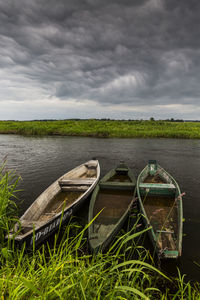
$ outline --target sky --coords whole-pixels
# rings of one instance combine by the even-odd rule
[[[28,0],[0,0],[0,120],[66,119],[75,118],[148,119],[152,116],[156,119],[165,119],[170,118],[192,120],[200,120],[200,0]]]

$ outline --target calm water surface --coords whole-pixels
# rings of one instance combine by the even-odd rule
[[[188,274],[188,279],[200,280],[200,269],[194,263],[194,261],[200,264],[200,158],[200,140],[162,139],[101,139],[81,137],[26,137],[14,135],[0,135],[0,161],[7,155],[8,167],[17,171],[23,179],[19,187],[24,190],[19,194],[20,198],[23,202],[20,206],[20,214],[22,214],[41,192],[60,176],[76,166],[94,157],[98,159],[100,163],[102,176],[122,160],[129,165],[135,174],[137,176],[147,163],[149,159],[156,159],[163,168],[173,175],[179,184],[182,192],[186,192],[183,202],[184,215],[185,221],[184,225],[183,252],[180,262],[179,267],[183,273]]]

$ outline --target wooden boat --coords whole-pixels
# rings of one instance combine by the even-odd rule
[[[27,210],[20,219],[19,223],[15,224],[14,230],[6,237],[14,240],[21,244],[26,241],[26,247],[31,248],[33,245],[33,239],[36,246],[42,242],[52,233],[63,223],[70,219],[71,215],[75,212],[95,187],[99,179],[100,173],[100,168],[98,160],[91,160],[75,168],[62,176],[47,188],[33,203]]]
[[[89,208],[89,216],[88,220],[89,224],[96,216],[100,211],[100,213],[92,223],[89,228],[88,232],[89,244],[90,248],[93,252],[102,251],[107,247],[116,234],[121,228],[130,210],[132,204],[134,200],[134,196],[136,184],[136,180],[131,170],[130,170],[126,165],[122,164],[117,167],[106,174],[96,187],[92,195]]]
[[[179,186],[173,177],[158,165],[156,161],[152,160],[148,164],[139,175],[137,181],[137,194],[141,211],[144,217],[145,225],[151,228],[148,232],[151,240],[159,258],[177,258],[181,256],[182,246],[182,221],[183,217],[182,206],[182,195]]]

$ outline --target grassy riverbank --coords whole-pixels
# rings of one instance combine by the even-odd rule
[[[94,256],[88,252],[87,243],[87,226],[83,229],[76,223],[66,226],[55,238],[53,246],[44,245],[38,250],[33,249],[32,253],[25,253],[24,249],[16,249],[11,243],[7,244],[3,237],[11,224],[15,222],[15,218],[11,216],[15,214],[13,203],[11,199],[15,193],[18,179],[11,173],[6,171],[5,166],[0,169],[0,207],[3,207],[0,217],[1,222],[0,261],[0,290],[2,299],[81,299],[85,300],[96,299],[157,299],[167,300],[172,299],[200,299],[200,294],[199,283],[192,285],[184,281],[184,277],[179,274],[179,278],[170,279],[156,268],[154,263],[148,251],[141,246],[138,246],[137,238],[142,236],[146,230],[139,232],[137,230],[137,222],[130,232],[121,232],[118,239],[114,243],[107,253]]]
[[[176,279],[169,279],[150,263],[148,252],[134,244],[134,233],[129,232],[118,240],[113,248],[107,254],[94,256],[90,255],[85,252],[86,239],[84,236],[84,230],[79,232],[79,235],[70,238],[70,232],[73,228],[67,227],[65,233],[65,238],[59,244],[55,244],[53,248],[43,246],[40,250],[35,251],[31,254],[25,254],[23,250],[15,251],[10,250],[7,256],[1,257],[0,280],[0,287],[2,299],[78,299],[90,300],[97,299],[155,299],[169,300],[172,299],[199,299],[200,295],[199,289],[199,285],[193,286],[189,283],[184,283],[184,277],[180,277]],[[137,252],[137,259],[130,259],[134,251]]]
[[[86,228],[82,230],[75,225],[67,226],[62,233],[62,240],[58,242],[57,237],[53,247],[43,246],[38,250],[29,253],[4,246],[0,260],[0,287],[2,299],[78,299],[76,300],[111,299],[160,299],[164,300],[177,299],[199,299],[200,295],[199,284],[192,285],[185,282],[184,276],[179,275],[179,278],[169,278],[159,271],[155,266],[148,252],[142,247],[138,247],[135,241],[136,236],[143,234],[134,232],[134,228],[129,232],[121,236],[110,249],[108,253],[93,256],[87,252]]]
[[[59,121],[0,121],[0,133],[30,135],[57,135],[80,136],[103,137],[135,138],[143,137],[145,138],[149,137],[154,138],[187,138],[200,139],[200,122],[180,122],[158,121],[133,121],[111,120],[61,120]]]

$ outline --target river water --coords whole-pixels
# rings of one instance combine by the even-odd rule
[[[58,136],[54,137],[49,136],[41,137],[26,137],[15,135],[0,135],[0,161],[7,155],[7,165],[10,169],[14,169],[22,178],[19,188],[24,190],[18,193],[21,204],[19,204],[20,214],[24,212],[40,193],[46,189],[49,185],[59,177],[71,169],[93,158],[99,159],[101,170],[101,177],[122,160],[134,171],[136,177],[147,163],[149,159],[154,159],[176,179],[179,184],[181,191],[186,193],[183,199],[184,216],[185,220],[184,225],[183,252],[180,260],[179,267],[182,273],[187,274],[189,279],[200,280],[200,268],[194,262],[200,263],[200,175],[200,140],[176,139],[107,139],[80,137],[62,137]]]

